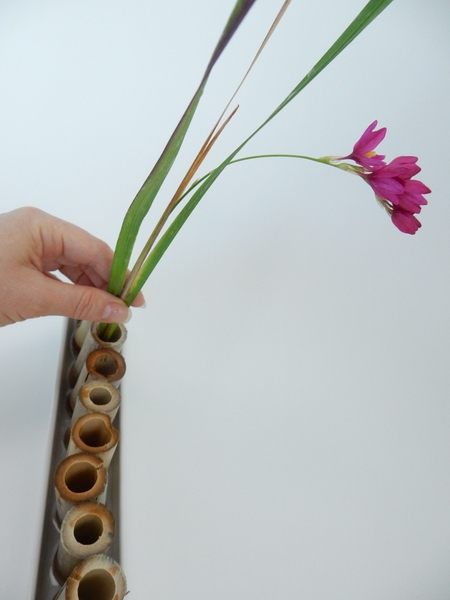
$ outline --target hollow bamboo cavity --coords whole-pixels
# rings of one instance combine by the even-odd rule
[[[87,382],[93,380],[98,380],[111,383],[117,387],[125,374],[126,366],[123,357],[116,350],[104,348],[99,348],[89,353],[82,369],[71,393],[70,398],[72,408],[75,406],[81,386]]]
[[[113,421],[120,406],[121,398],[120,392],[113,384],[102,381],[93,380],[83,385],[80,389],[74,409],[72,419],[72,423],[82,416],[89,413],[100,413],[107,414]]]
[[[103,380],[117,386],[124,376],[126,368],[124,359],[118,352],[111,349],[107,349],[99,348],[88,355],[86,362],[87,376],[89,380],[91,379]]]
[[[65,516],[61,526],[60,541],[55,560],[55,568],[57,576],[61,578],[61,581],[65,581],[76,566],[83,560],[93,555],[105,553],[113,542],[115,531],[115,522],[112,513],[102,504],[94,502],[84,502],[72,507]]]
[[[104,467],[108,468],[113,455],[119,441],[119,431],[113,427],[109,416],[101,413],[96,413],[92,414],[87,414],[76,420],[71,429],[68,446],[67,457],[79,453],[84,453],[98,456],[103,462]]]
[[[107,341],[100,338],[98,334],[100,323],[91,323],[84,321],[79,326],[80,331],[78,338],[80,340],[84,337],[83,342],[72,370],[71,377],[72,381],[76,381],[80,374],[87,357],[89,353],[98,348],[111,349],[119,352],[126,341],[127,335],[127,331],[124,325],[119,324],[113,334],[111,340]],[[86,332],[86,327],[85,322],[89,325]],[[77,342],[77,334],[75,334],[75,342]]]
[[[54,600],[122,600],[126,594],[126,580],[120,565],[108,556],[102,554],[92,556],[79,564],[72,572],[61,590]]]
[[[107,472],[104,467],[102,459],[94,455],[82,453],[83,454],[75,454],[66,458],[61,462],[56,470],[55,477],[56,509],[61,523],[67,513],[73,505],[82,502],[91,501],[104,502],[106,494],[107,480]]]

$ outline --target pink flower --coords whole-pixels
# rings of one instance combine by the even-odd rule
[[[403,233],[414,234],[422,225],[414,215],[420,213],[422,206],[428,204],[423,194],[427,194],[432,191],[420,181],[411,179],[422,170],[417,164],[418,158],[413,156],[401,156],[394,159],[388,165],[384,161],[385,156],[377,155],[374,150],[386,135],[386,128],[375,130],[378,122],[374,121],[365,131],[355,145],[351,154],[338,160],[352,160],[364,168],[347,166],[347,170],[353,171],[365,180],[372,188],[377,198],[389,214],[394,225]]]
[[[373,169],[377,169],[381,167],[385,164],[384,160],[385,156],[376,154],[374,150],[385,137],[387,129],[383,128],[375,131],[378,121],[374,121],[365,131],[360,138],[355,144],[353,148],[353,152],[349,155],[340,159],[341,160],[351,159],[368,170]]]
[[[422,170],[417,164],[417,157],[409,156],[400,156],[378,170],[360,175],[367,181],[391,217],[392,221],[397,228],[404,233],[413,234],[421,227],[420,222],[414,217],[414,213],[420,213],[422,205],[426,205],[427,201],[423,195],[432,192],[429,188],[419,180],[415,180],[411,178]]]

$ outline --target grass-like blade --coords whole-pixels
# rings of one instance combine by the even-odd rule
[[[246,143],[271,120],[290,102],[326,67],[386,8],[393,0],[370,0],[357,16],[337,40],[313,67],[308,73],[262,124],[245,142]]]
[[[130,206],[125,216],[116,246],[108,290],[111,294],[119,296],[123,287],[127,270],[136,238],[141,224],[149,210],[161,186],[174,163],[201,97],[208,78],[215,64],[242,21],[256,0],[238,0],[235,5],[209,62],[199,86],[161,155]]]

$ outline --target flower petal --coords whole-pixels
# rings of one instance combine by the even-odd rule
[[[376,131],[374,130],[379,121],[374,121],[365,131],[360,138],[355,144],[353,148],[353,155],[365,155],[370,152],[374,150],[375,147],[379,145],[384,138],[388,129],[382,128]]]
[[[349,159],[354,161],[368,170],[378,169],[385,165],[384,160],[385,156],[376,154],[374,150],[385,137],[387,129],[385,128],[375,129],[379,121],[373,121],[355,144],[352,153],[340,159],[341,160],[345,160]]]
[[[394,209],[392,213],[391,218],[393,223],[401,232],[413,235],[421,227],[421,223],[415,217],[412,213],[398,209]]]
[[[409,156],[401,156],[394,159],[382,169],[378,170],[373,175],[377,177],[397,177],[403,180],[411,179],[415,175],[421,171],[421,168],[416,164],[418,159],[417,157]]]
[[[376,178],[371,174],[365,177],[366,179],[374,191],[376,195],[391,202],[395,205],[398,203],[398,197],[403,194],[404,190],[403,184],[395,178]]]
[[[414,194],[426,194],[431,193],[431,189],[429,188],[419,180],[407,180],[405,183],[405,192],[411,193]]]

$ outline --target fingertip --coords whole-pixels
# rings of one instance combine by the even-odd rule
[[[145,308],[146,306],[145,298],[142,292],[139,292],[132,304],[133,307],[138,308]]]
[[[128,323],[130,320],[132,315],[131,310],[123,303],[113,302],[105,305],[101,318],[102,322],[113,323]]]

